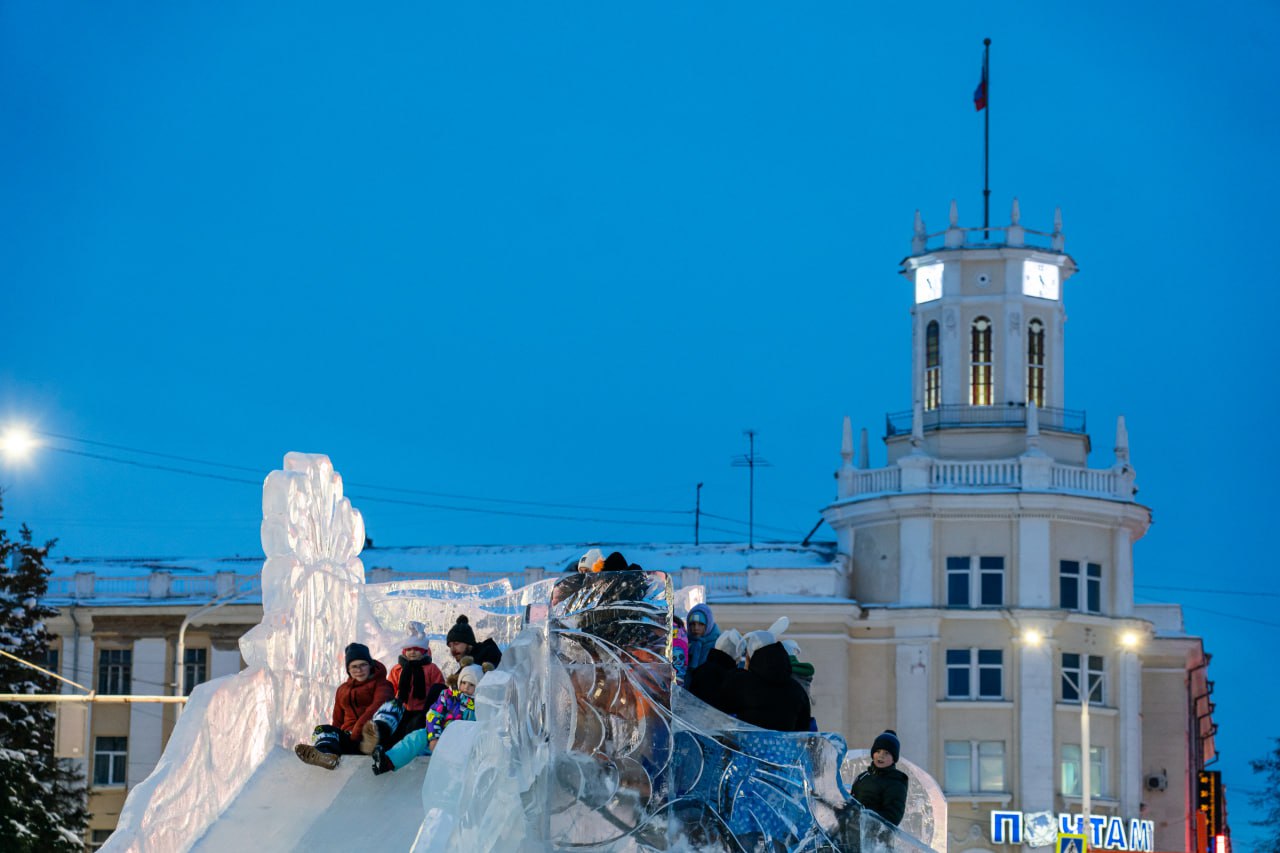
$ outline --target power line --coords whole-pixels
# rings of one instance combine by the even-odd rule
[[[1271,627],[1280,627],[1280,622],[1274,622],[1242,616],[1235,614],[1218,611],[1193,605],[1179,604],[1183,609],[1192,610],[1239,621],[1253,623]],[[1145,596],[1141,596],[1142,599],[1148,602],[1157,603]]]
[[[683,527],[685,523],[530,512],[482,507],[470,507],[387,497],[347,491],[347,497],[357,500],[446,511],[551,520],[673,528]],[[582,509],[609,512],[629,512],[689,516],[694,510],[667,510],[615,507],[491,498],[358,483],[347,481],[346,486],[362,489],[371,489],[429,496],[442,496],[465,500],[485,501],[557,509]],[[262,479],[251,479],[148,462],[49,444],[49,449],[63,453],[145,469],[234,483],[262,487]],[[50,433],[39,433],[44,436],[157,457],[234,470],[258,473],[258,469],[173,454],[162,453]],[[751,522],[702,511],[703,516],[750,528]],[[763,528],[784,534],[795,535],[796,531],[770,525],[758,524]],[[708,526],[706,529],[738,537],[741,532]]]
[[[1135,584],[1135,588],[1187,592],[1202,594],[1233,595],[1253,598],[1262,597],[1280,598],[1280,593],[1218,589],[1150,585],[1142,584]]]

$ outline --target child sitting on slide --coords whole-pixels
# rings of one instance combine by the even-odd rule
[[[429,756],[446,726],[454,720],[475,720],[474,693],[485,673],[481,666],[472,664],[461,669],[457,676],[457,688],[446,687],[426,715],[424,728],[408,733],[396,744],[388,749],[378,746],[373,751],[373,774],[378,775],[400,768],[419,755]]]
[[[444,687],[444,678],[440,668],[433,663],[422,623],[411,621],[408,625],[408,635],[401,644],[401,651],[397,664],[391,669],[389,680],[395,692],[394,700],[383,705],[362,728],[360,746],[363,754],[371,754],[376,746],[388,748],[396,743],[408,733],[422,728],[427,711]]]
[[[351,643],[345,648],[344,657],[348,679],[337,688],[330,725],[319,725],[314,730],[311,744],[300,743],[295,748],[295,753],[303,762],[331,770],[336,768],[341,754],[360,754],[360,735],[363,728],[381,705],[393,697],[393,688],[386,678],[386,669],[384,665],[372,659],[368,647],[359,643]]]

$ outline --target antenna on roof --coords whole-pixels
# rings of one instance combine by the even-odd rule
[[[771,467],[771,463],[761,457],[757,456],[754,449],[754,440],[757,433],[753,428],[743,431],[749,441],[749,450],[747,454],[734,457],[731,463],[731,467],[747,467],[749,471],[749,549],[753,549],[754,545],[754,467]]]

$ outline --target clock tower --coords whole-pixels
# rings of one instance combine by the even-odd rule
[[[902,261],[902,273],[913,285],[912,401],[920,410],[891,415],[889,435],[891,457],[905,452],[913,420],[918,416],[928,450],[947,456],[972,457],[978,438],[984,455],[991,453],[991,430],[1025,433],[1028,406],[1036,406],[1039,426],[1048,436],[1075,435],[1075,439],[1048,438],[1046,451],[1060,460],[1082,464],[1088,451],[1082,414],[1065,409],[1063,362],[1065,313],[1062,300],[1063,284],[1076,270],[1075,262],[1065,253],[1060,214],[1055,214],[1053,232],[1036,232],[1021,226],[1018,202],[1014,199],[1009,226],[993,228],[960,228],[954,200],[947,230],[929,235],[917,211],[911,255]],[[966,431],[949,437],[949,426],[964,426]]]

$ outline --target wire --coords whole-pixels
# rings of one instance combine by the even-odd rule
[[[481,507],[471,507],[427,502],[348,492],[349,498],[365,501],[438,510],[538,519],[669,528],[685,528],[689,522],[668,522],[648,520],[608,518],[529,512]],[[694,514],[694,510],[666,510],[555,503],[484,497],[348,482],[349,487],[470,500],[559,509],[583,509],[610,512],[667,514],[687,517]],[[49,444],[50,450],[140,468],[260,487],[263,481],[134,460]],[[162,453],[56,434],[41,432],[44,436],[151,456],[240,471],[257,473],[257,469],[204,460],[186,456]],[[745,527],[750,525],[745,521],[702,511],[702,516]],[[796,536],[796,530],[758,523],[757,528]],[[741,532],[702,525],[702,528],[737,537]]]
[[[1240,621],[1253,623],[1271,627],[1280,627],[1280,622],[1274,622],[1242,616],[1235,614],[1218,611],[1193,605],[1179,604],[1182,608],[1206,613]],[[1145,601],[1153,603],[1159,603],[1146,596],[1140,596]]]
[[[1249,598],[1266,597],[1280,598],[1280,593],[1258,592],[1249,591],[1214,589],[1136,584],[1134,588],[1188,592],[1204,594],[1233,595],[1251,597]]]

